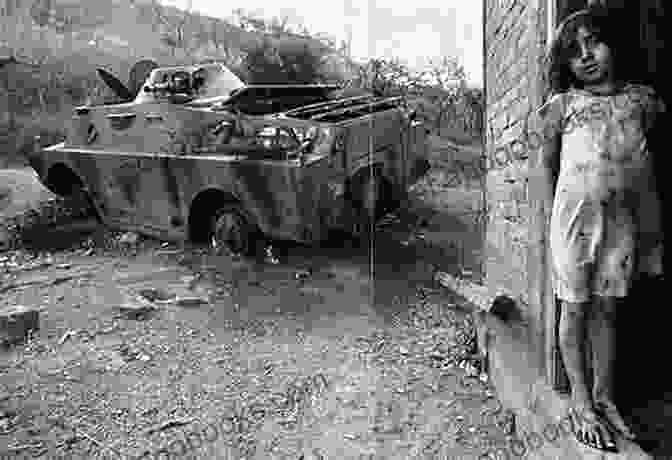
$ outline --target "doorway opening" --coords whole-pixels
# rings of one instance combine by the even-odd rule
[[[657,456],[672,457],[672,384],[664,376],[664,352],[669,346],[669,326],[672,322],[672,310],[665,305],[669,293],[662,278],[645,278],[641,277],[635,284],[622,309],[618,312],[617,339],[616,399],[621,411],[635,431],[639,439],[638,443],[647,451]],[[672,102],[670,97],[669,72],[664,64],[665,34],[666,20],[663,0],[643,0],[636,2],[621,0],[601,0],[619,26],[630,46],[627,69],[630,74],[625,76],[628,81],[652,86],[667,106],[667,112],[657,123],[657,132],[664,132],[668,124],[668,116]],[[547,379],[556,391],[569,394],[570,388],[558,345],[558,329],[562,304],[551,294],[546,301],[546,332],[545,338]],[[662,157],[665,153],[665,138],[654,133],[648,138],[654,158],[657,187],[662,204],[664,230],[669,230],[669,219],[664,218],[669,207],[667,170],[662,166]],[[559,23],[570,14],[587,6],[591,0],[548,0],[548,31],[552,32]],[[665,269],[670,270],[669,250],[663,264]],[[552,272],[547,267],[549,286]]]

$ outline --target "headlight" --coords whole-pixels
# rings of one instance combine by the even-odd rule
[[[212,130],[214,134],[218,134],[223,130],[227,129],[231,129],[232,125],[232,123],[228,121],[222,121],[218,123],[212,128]]]

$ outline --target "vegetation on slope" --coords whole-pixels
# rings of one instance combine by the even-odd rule
[[[482,116],[482,95],[479,90],[467,89],[462,68],[453,60],[444,60],[425,72],[414,72],[397,61],[374,59],[363,65],[354,63],[347,57],[344,44],[311,35],[304,26],[299,34],[278,17],[267,21],[238,12],[237,24],[162,5],[156,0],[0,0],[0,141],[0,168],[4,160],[21,158],[33,145],[32,137],[39,133],[44,143],[51,143],[61,138],[72,107],[90,100],[114,96],[95,73],[96,67],[103,67],[125,81],[133,64],[142,58],[152,58],[163,66],[214,60],[223,61],[247,83],[303,83],[348,81],[351,89],[365,90],[379,94],[408,96],[409,100],[439,133],[471,138],[479,136]],[[9,56],[17,57],[18,62],[2,61]]]

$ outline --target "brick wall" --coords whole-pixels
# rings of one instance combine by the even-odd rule
[[[543,305],[548,299],[547,279],[544,268],[545,249],[541,242],[540,208],[535,199],[535,185],[530,175],[530,166],[537,163],[535,152],[527,152],[527,159],[508,161],[505,166],[498,166],[494,156],[497,149],[501,158],[503,148],[520,137],[527,115],[543,101],[542,62],[546,47],[547,0],[486,0],[486,25],[485,36],[486,58],[486,152],[490,159],[487,183],[487,195],[489,214],[486,242],[486,284],[507,291],[518,299],[525,319],[533,330],[532,339],[543,352],[545,322]],[[540,352],[539,365],[544,366],[544,355]]]

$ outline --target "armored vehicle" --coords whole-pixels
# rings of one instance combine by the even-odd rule
[[[264,238],[288,239],[309,244],[322,240],[330,228],[340,228],[359,235],[366,233],[367,223],[398,205],[410,185],[428,170],[426,129],[399,100],[366,94],[345,98],[338,85],[247,85],[221,63],[188,66],[160,67],[150,61],[142,61],[133,68],[128,86],[101,68],[98,73],[120,98],[113,103],[91,104],[75,108],[65,142],[34,150],[29,162],[45,186],[60,196],[80,197],[105,224],[118,229],[131,230],[168,240],[187,239],[227,247],[234,252],[251,254]]]

